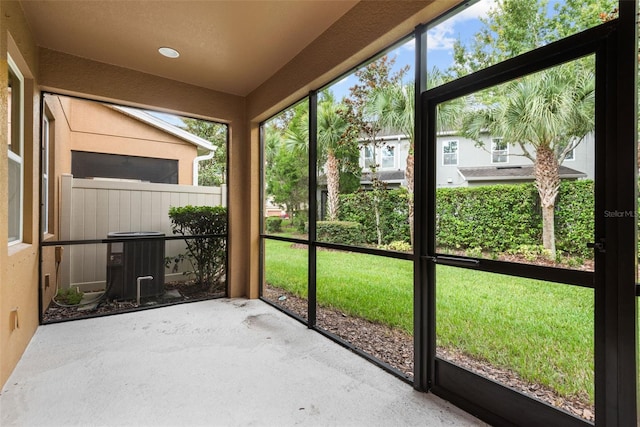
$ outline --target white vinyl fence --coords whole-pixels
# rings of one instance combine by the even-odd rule
[[[168,213],[170,207],[193,205],[227,206],[226,186],[218,187],[206,187],[166,184],[144,183],[73,178],[72,175],[65,174],[61,177],[60,214],[60,240],[79,240],[106,239],[109,232],[161,232],[168,236],[172,235],[170,219]],[[61,287],[78,286],[84,291],[104,288],[106,280],[107,244],[91,244],[66,246],[61,269]],[[184,240],[166,241],[166,257],[186,252]]]

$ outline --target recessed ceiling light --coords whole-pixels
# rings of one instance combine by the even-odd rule
[[[160,47],[158,50],[160,54],[161,54],[166,57],[171,58],[178,58],[180,55],[178,51],[172,48],[168,47]]]

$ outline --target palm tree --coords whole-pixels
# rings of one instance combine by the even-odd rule
[[[379,118],[380,123],[384,129],[403,134],[407,136],[409,140],[409,148],[406,161],[405,174],[405,181],[408,194],[408,216],[410,235],[410,241],[413,245],[414,237],[413,229],[414,221],[414,204],[413,200],[414,188],[414,155],[415,137],[414,116],[415,94],[413,82],[405,85],[398,83],[385,86],[376,92],[372,98],[371,113],[375,116]]]
[[[484,105],[471,105],[463,119],[463,134],[482,144],[479,138],[482,132],[502,137],[504,142],[521,148],[523,155],[534,163],[535,184],[541,201],[543,226],[543,247],[549,251],[550,257],[555,258],[554,208],[560,185],[559,167],[567,156],[594,128],[594,108],[595,82],[592,63],[582,60],[566,64],[521,78],[482,94],[475,99],[485,96]]]
[[[294,108],[293,115],[284,130],[284,148],[293,152],[304,155],[308,155],[309,145],[309,130],[308,109],[305,104],[300,104]]]
[[[336,103],[331,92],[324,91],[318,106],[317,127],[318,125],[318,157],[319,161],[324,161],[324,171],[326,176],[328,197],[327,204],[327,212],[328,220],[333,221],[338,220],[339,200],[339,190],[340,168],[339,152],[342,144],[345,144],[345,133],[347,129],[347,123],[340,111],[342,107]]]
[[[326,176],[328,197],[327,216],[330,221],[338,220],[339,200],[339,185],[341,161],[340,157],[342,148],[349,143],[346,137],[347,123],[340,111],[345,108],[336,102],[333,95],[330,91],[323,91],[319,100],[317,117],[318,135],[317,140],[318,146],[317,150],[318,166],[323,168]],[[309,123],[307,110],[294,115],[285,132],[285,145],[286,149],[302,154],[307,155],[309,147]]]

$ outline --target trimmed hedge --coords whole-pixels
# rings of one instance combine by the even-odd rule
[[[561,183],[559,195],[556,201],[555,217],[556,239],[556,248],[560,251],[589,258],[593,258],[593,249],[587,248],[586,243],[594,241],[594,184],[592,180],[581,180],[579,181],[567,181]]]
[[[479,251],[483,250],[495,252],[516,251],[542,245],[542,221],[538,193],[533,183],[521,184],[447,188],[437,189],[436,198],[437,245],[444,248]],[[589,180],[562,181],[556,205],[555,218],[556,246],[559,252],[582,257],[592,257],[592,250],[586,247],[586,242],[593,241],[594,219],[593,181]],[[408,205],[406,188],[383,191],[380,197],[381,226],[384,245],[394,242],[409,242]],[[344,221],[355,221],[362,225],[364,243],[375,244],[377,240],[372,195],[371,191],[360,191],[352,194],[341,195],[340,219]]]
[[[525,245],[535,245],[541,241],[542,220],[539,212],[534,208],[537,204],[538,194],[533,184],[522,184],[520,185],[499,185],[474,187],[442,188],[437,190],[436,205],[437,246],[456,249],[477,248],[499,252]]]
[[[357,245],[363,243],[362,226],[358,222],[340,221],[317,221],[316,226],[317,240],[326,242],[350,245]]]

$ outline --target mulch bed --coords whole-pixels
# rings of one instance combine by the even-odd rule
[[[42,323],[53,323],[63,321],[95,317],[113,314],[124,313],[144,309],[163,306],[190,301],[198,301],[225,297],[226,295],[224,291],[209,292],[208,287],[202,287],[190,281],[185,281],[181,282],[169,282],[165,283],[165,291],[175,290],[179,292],[179,297],[168,297],[168,293],[157,297],[142,298],[140,306],[137,305],[135,300],[113,301],[105,299],[94,309],[86,310],[79,309],[79,307],[61,307],[52,302],[43,315]]]
[[[342,338],[361,350],[398,370],[409,378],[413,378],[413,337],[404,331],[348,315],[332,308],[317,307],[317,326]],[[443,359],[547,403],[589,421],[594,421],[594,407],[586,399],[564,397],[548,387],[523,380],[518,374],[507,369],[495,367],[486,362],[453,349],[437,348],[437,356]],[[281,289],[265,285],[262,296],[307,320],[307,300],[300,298]]]

